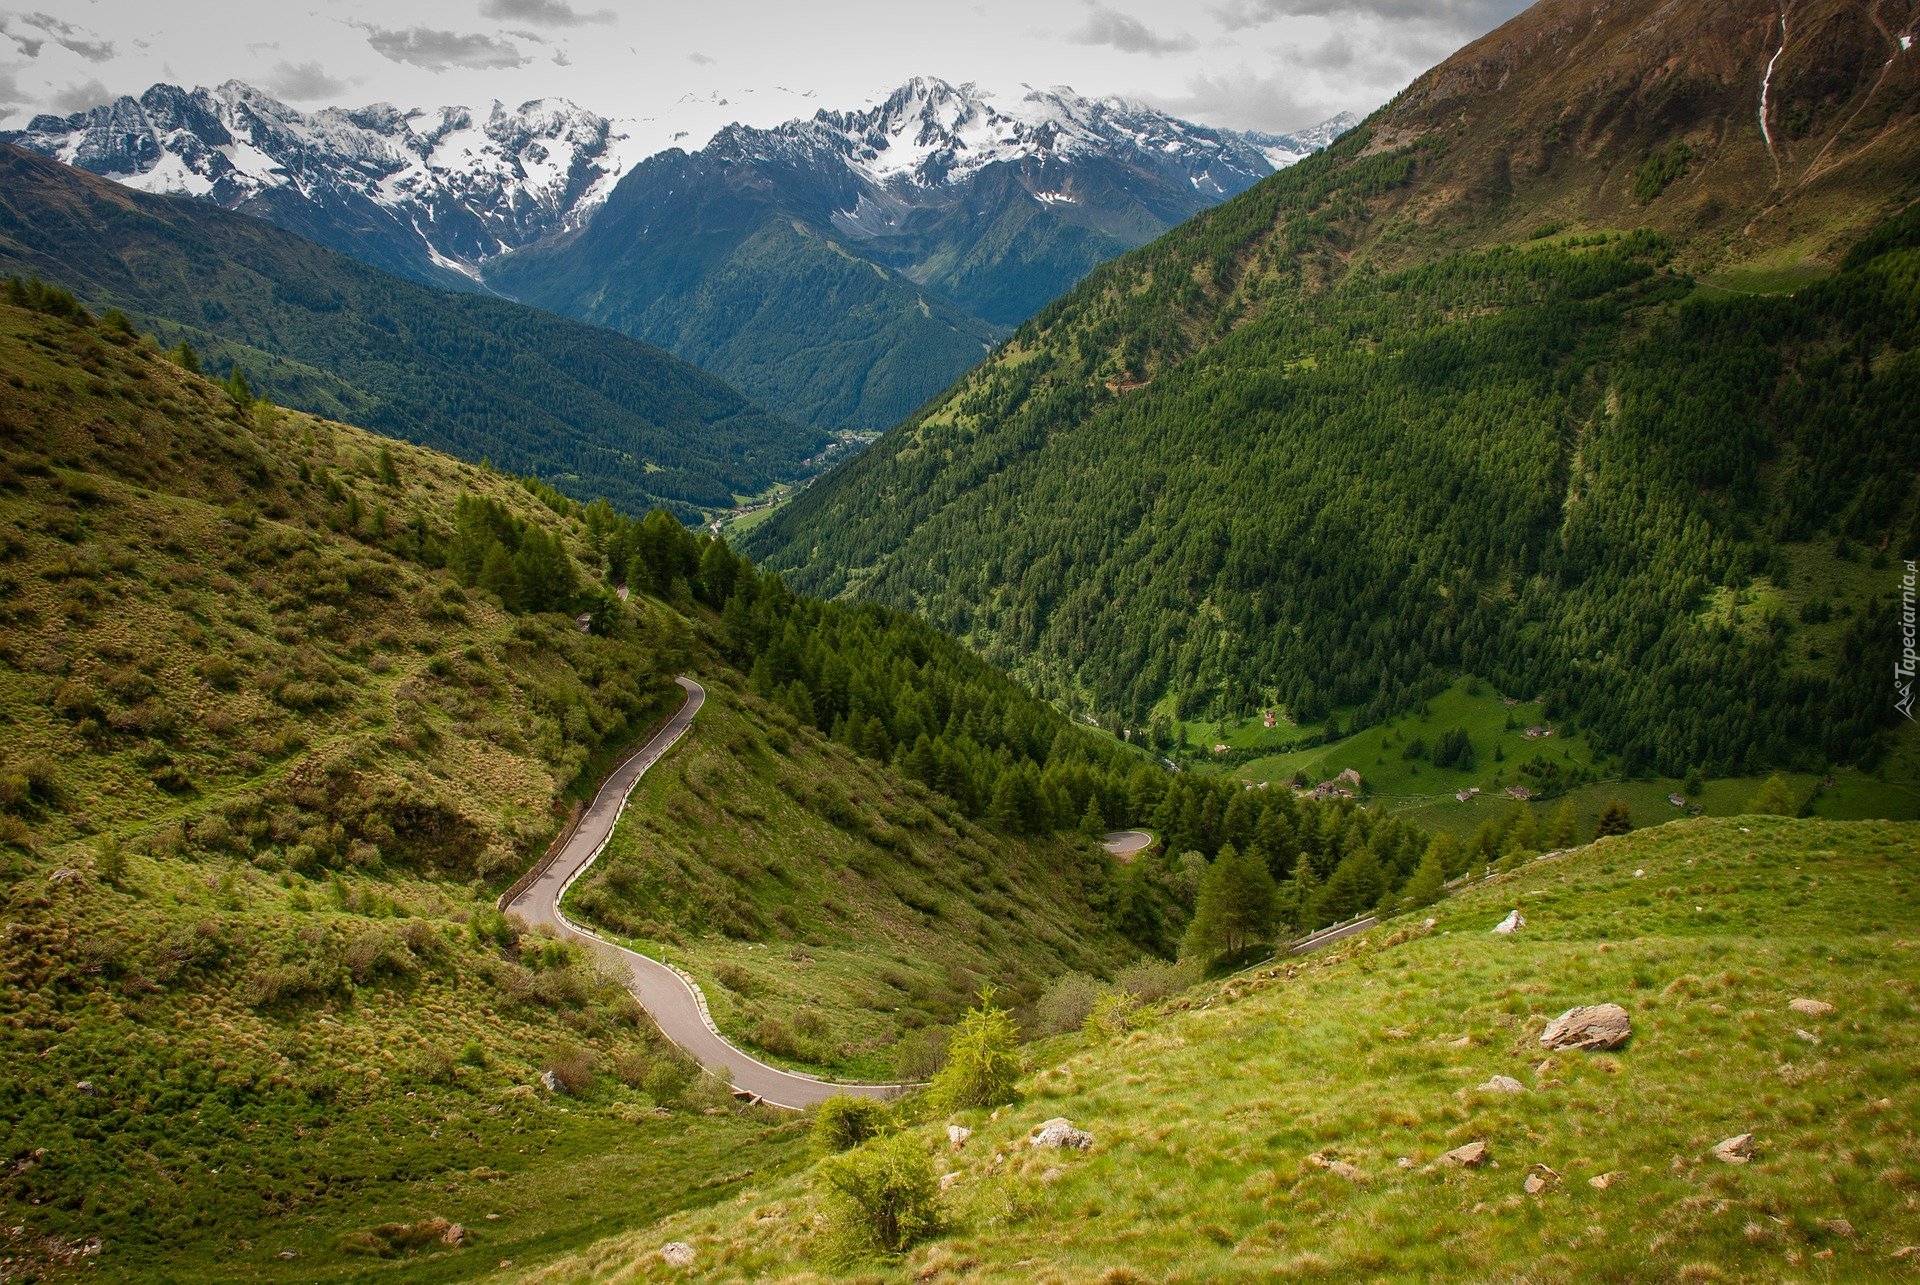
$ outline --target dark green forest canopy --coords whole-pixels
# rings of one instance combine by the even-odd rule
[[[1272,698],[1303,719],[1358,705],[1361,725],[1412,703],[1455,672],[1476,673],[1578,721],[1632,770],[1752,770],[1763,764],[1872,761],[1891,713],[1876,657],[1894,627],[1885,601],[1853,603],[1838,654],[1795,659],[1784,615],[1738,625],[1705,610],[1718,596],[1788,576],[1786,549],[1800,541],[1913,555],[1920,538],[1913,483],[1920,466],[1920,215],[1908,214],[1861,247],[1834,278],[1787,298],[1708,293],[1666,269],[1663,243],[1648,234],[1577,237],[1457,256],[1389,276],[1361,267],[1326,289],[1312,284],[1364,193],[1405,175],[1386,154],[1347,166],[1312,161],[1095,276],[945,399],[767,525],[750,547],[809,592],[859,595],[921,611],[1060,700],[1140,723],[1157,702],[1233,715]],[[1234,249],[1277,224],[1252,260]]]

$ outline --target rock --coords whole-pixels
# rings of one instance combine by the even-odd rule
[[[1030,1146],[1042,1149],[1054,1149],[1069,1148],[1081,1150],[1089,1149],[1094,1143],[1093,1134],[1075,1128],[1066,1118],[1053,1118],[1036,1127],[1030,1138]]]
[[[1528,1174],[1523,1183],[1523,1187],[1528,1195],[1537,1195],[1560,1182],[1560,1175],[1545,1164],[1536,1164],[1530,1166]]]
[[[1641,878],[1645,876],[1645,872],[1644,869],[1635,869],[1633,877],[1637,878]]]
[[[456,1246],[464,1244],[466,1240],[466,1232],[462,1224],[456,1223],[449,1223],[439,1236],[440,1243],[452,1246]]]
[[[1425,929],[1430,929],[1437,925],[1437,918],[1429,917],[1423,920],[1422,927]]]
[[[1619,1048],[1631,1038],[1631,1021],[1625,1009],[1611,1002],[1595,1006],[1574,1007],[1547,1024],[1540,1038],[1541,1046],[1550,1049],[1574,1049],[1601,1051]]]
[[[1514,909],[1510,914],[1492,929],[1492,933],[1502,935],[1511,935],[1526,926],[1526,921],[1518,909]]]
[[[1440,1157],[1441,1163],[1470,1168],[1478,1168],[1489,1160],[1489,1152],[1484,1140],[1476,1140],[1447,1152]]]
[[[949,1124],[946,1131],[951,1150],[958,1151],[962,1149],[971,1136],[971,1129],[964,1126]]]
[[[1821,1226],[1830,1232],[1838,1236],[1852,1238],[1855,1234],[1855,1230],[1850,1221],[1844,1218],[1822,1220]]]
[[[1397,1027],[1388,1028],[1384,1033],[1388,1038],[1396,1039],[1396,1040],[1409,1038],[1409,1033],[1403,1029]]]
[[[75,1084],[75,1090],[83,1094],[91,1095],[96,1092],[95,1084],[88,1080],[81,1080]]]
[[[1803,1029],[1796,1028],[1794,1033],[1799,1038],[1814,1045],[1818,1045],[1822,1043],[1821,1037]]]
[[[278,1252],[278,1258],[285,1261],[292,1261],[298,1257],[297,1251],[289,1249]]]
[[[1626,1176],[1623,1172],[1611,1171],[1588,1178],[1588,1186],[1598,1190],[1604,1190],[1622,1180]]]
[[[549,1069],[541,1072],[539,1079],[541,1085],[548,1093],[557,1093],[559,1089],[558,1081],[553,1071]]]
[[[1908,1245],[1900,1248],[1892,1252],[1891,1257],[1898,1260],[1910,1258],[1920,1254],[1920,1246]]]
[[[660,1259],[668,1265],[675,1267],[690,1267],[695,1262],[696,1256],[693,1247],[685,1242],[675,1241],[663,1245],[658,1252]]]
[[[1451,1047],[1462,1048],[1470,1047],[1472,1043],[1472,1039],[1471,1035],[1463,1035],[1463,1036],[1449,1042]]]
[[[55,870],[48,875],[48,883],[62,883],[82,880],[83,876],[81,871],[71,868],[61,868]]]
[[[1397,1167],[1404,1169],[1410,1169],[1414,1166],[1414,1162],[1410,1157],[1402,1156],[1396,1160]]]
[[[1311,1154],[1307,1158],[1308,1163],[1350,1181],[1363,1181],[1364,1175],[1356,1166],[1332,1153],[1324,1151]]]
[[[1753,1139],[1751,1133],[1743,1133],[1724,1140],[1712,1148],[1711,1153],[1715,1158],[1727,1163],[1742,1164],[1748,1163],[1753,1151]]]
[[[1789,1005],[1790,1011],[1807,1016],[1821,1017],[1834,1012],[1834,1005],[1824,1001],[1808,998],[1794,998]]]
[[[1065,1170],[1055,1166],[1050,1166],[1040,1174],[1040,1181],[1045,1184],[1051,1184],[1057,1181],[1065,1174]]]
[[[1526,1086],[1518,1080],[1503,1074],[1496,1074],[1484,1083],[1475,1087],[1481,1091],[1512,1094],[1527,1092]]]
[[[962,1175],[957,1171],[943,1174],[940,1179],[940,1189],[943,1193],[948,1190],[960,1180]]]

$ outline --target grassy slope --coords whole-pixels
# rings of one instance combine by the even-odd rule
[[[942,796],[887,772],[732,685],[714,684],[698,722],[673,763],[643,780],[605,856],[573,890],[568,906],[604,928],[632,935],[637,948],[685,967],[701,982],[722,1031],[773,1059],[831,1075],[882,1080],[896,1075],[895,1046],[905,1032],[952,1021],[986,982],[1018,1001],[1033,998],[1049,978],[1072,970],[1108,973],[1134,951],[1117,935],[1089,926],[1083,907],[1102,898],[1109,859],[1076,835],[1016,844],[968,821]]]
[[[724,665],[701,642],[706,625],[640,597],[618,637],[586,637],[566,617],[515,616],[406,554],[412,519],[443,536],[455,497],[478,492],[561,534],[588,569],[582,526],[511,481],[434,454],[288,411],[252,414],[132,339],[0,305],[0,894],[8,930],[0,942],[0,1206],[15,1266],[54,1273],[72,1247],[105,1235],[100,1265],[120,1279],[458,1279],[559,1253],[797,1163],[798,1127],[677,1084],[670,1053],[625,994],[554,943],[514,941],[488,913],[494,893],[543,846],[579,783],[677,701],[668,675],[691,666],[721,695],[660,778],[678,782],[682,759],[729,778],[740,727]],[[766,851],[811,850],[829,882],[862,850],[821,833],[805,812],[771,806],[754,830]],[[798,736],[789,778],[900,798],[886,774]],[[423,1246],[393,1262],[352,1252],[373,1228],[436,1217],[466,1224],[471,1246]],[[1056,905],[1023,967],[1086,959]],[[580,1091],[559,1099],[531,1088],[546,1067],[596,1067]],[[1045,854],[974,835],[991,862],[1031,871]],[[874,886],[859,908],[904,924],[916,915]],[[384,447],[397,478],[378,477]]]
[[[1290,782],[1298,770],[1317,783],[1350,767],[1362,772],[1370,798],[1428,829],[1471,830],[1506,802],[1504,787],[1528,783],[1519,766],[1537,754],[1566,768],[1586,771],[1589,781],[1528,805],[1543,819],[1570,798],[1583,833],[1590,833],[1601,811],[1614,797],[1627,800],[1637,824],[1656,824],[1677,816],[1668,794],[1687,792],[1680,778],[1621,779],[1605,756],[1596,756],[1584,736],[1557,725],[1553,738],[1529,739],[1524,730],[1548,723],[1539,701],[1507,703],[1488,686],[1461,680],[1417,710],[1327,745],[1268,754],[1223,770],[1248,780],[1276,785]],[[1920,736],[1908,725],[1896,729],[1891,753],[1872,773],[1842,767],[1826,778],[1807,773],[1784,774],[1800,798],[1810,800],[1812,815],[1836,819],[1920,820]],[[1189,743],[1210,749],[1219,743],[1241,751],[1293,744],[1320,726],[1300,727],[1283,721],[1270,730],[1256,717],[1236,726],[1188,723]],[[1430,760],[1406,760],[1401,754],[1415,736],[1431,747],[1441,732],[1466,728],[1478,754],[1473,770],[1435,768]],[[1741,813],[1765,778],[1744,776],[1706,780],[1702,791],[1688,799],[1713,817]],[[1480,786],[1483,796],[1464,805],[1454,798],[1457,790]],[[1198,770],[1208,770],[1204,753]]]
[[[1411,918],[1297,965],[1264,968],[1189,992],[1118,1043],[1063,1042],[1025,1080],[1020,1104],[963,1118],[976,1132],[964,1151],[939,1161],[962,1174],[945,1201],[947,1233],[875,1279],[1222,1280],[1448,1277],[1499,1280],[1868,1278],[1898,1269],[1889,1254],[1920,1239],[1915,933],[1920,900],[1911,859],[1920,829],[1889,823],[1799,822],[1751,818],[1678,822],[1552,858],[1439,905],[1430,931]],[[645,1280],[665,1273],[649,1251],[670,1238],[693,1242],[706,1278],[806,1276],[811,1200],[797,1178],[601,1246],[538,1277],[544,1280]],[[1538,1032],[1568,1006],[1608,1001],[1628,1007],[1636,1036],[1616,1053],[1542,1055]],[[1091,1153],[1033,1154],[1019,1144],[1030,1126],[1059,1114],[1095,1134]],[[1441,1151],[1484,1138],[1498,1167],[1428,1171]],[[1742,1131],[1756,1135],[1756,1161],[1733,1167],[1706,1156],[1713,1144]],[[1497,1072],[1519,1078],[1530,1092],[1506,1097],[1473,1088]],[[1548,1165],[1561,1179],[1538,1197],[1521,1190],[1531,1165]],[[1826,1019],[1790,1013],[1788,1001],[1804,995],[1838,1006]],[[1486,931],[1516,905],[1531,922],[1512,939]],[[1363,1177],[1352,1181],[1309,1163],[1315,1153],[1346,1159]],[[1620,1181],[1597,1191],[1586,1180],[1611,1171]]]

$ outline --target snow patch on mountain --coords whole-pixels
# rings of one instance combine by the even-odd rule
[[[304,113],[244,83],[231,81],[212,89],[155,85],[138,99],[127,97],[68,117],[40,116],[5,140],[143,191],[208,199],[237,210],[278,191],[327,205],[368,201],[416,228],[432,260],[467,274],[484,258],[580,224],[641,155],[610,121],[559,99],[536,100],[512,109],[496,101],[484,110],[455,107],[403,111],[388,104]]]

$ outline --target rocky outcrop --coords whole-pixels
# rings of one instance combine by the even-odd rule
[[[1571,1008],[1549,1023],[1541,1035],[1540,1042],[1543,1048],[1601,1051],[1619,1048],[1629,1041],[1632,1034],[1630,1017],[1624,1008],[1611,1002],[1598,1005]]]

